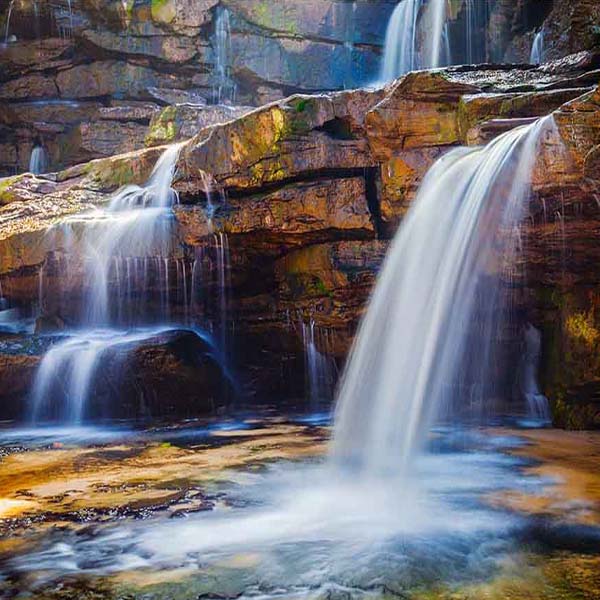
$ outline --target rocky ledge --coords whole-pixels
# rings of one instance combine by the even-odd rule
[[[404,215],[426,170],[438,156],[460,144],[477,145],[537,117],[553,114],[556,127],[545,136],[533,176],[533,196],[526,226],[522,274],[506,284],[516,291],[519,323],[531,322],[543,331],[543,387],[556,408],[557,422],[570,426],[590,425],[598,417],[574,418],[584,397],[576,391],[600,378],[600,367],[597,362],[600,324],[595,308],[600,282],[595,238],[600,227],[599,189],[600,183],[600,55],[586,51],[537,68],[496,65],[451,68],[412,73],[385,88],[290,96],[220,124],[203,126],[182,147],[174,183],[181,202],[175,208],[174,241],[187,278],[200,263],[209,269],[202,285],[207,297],[219,290],[215,252],[227,241],[230,259],[227,269],[227,323],[236,330],[231,360],[238,367],[241,380],[263,400],[303,394],[304,353],[309,342],[327,359],[333,372],[342,363],[391,236]],[[95,161],[42,178],[26,175],[0,181],[0,280],[5,301],[21,308],[38,302],[39,270],[44,269],[48,295],[60,279],[52,276],[54,258],[67,250],[58,238],[46,232],[67,216],[104,203],[119,184],[143,181],[162,149],[158,147]],[[180,298],[171,290],[181,312],[190,311],[189,296]],[[210,318],[219,319],[222,305],[201,308]]]

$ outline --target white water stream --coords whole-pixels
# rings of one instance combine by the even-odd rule
[[[401,225],[387,256],[348,361],[337,402],[334,433],[331,451],[334,462],[354,464],[368,474],[406,467],[421,448],[434,418],[447,408],[468,400],[455,395],[467,386],[464,380],[465,364],[471,363],[480,388],[484,391],[489,377],[498,318],[503,312],[499,292],[500,278],[505,268],[510,268],[516,249],[518,227],[526,207],[530,178],[539,139],[549,122],[547,118],[504,134],[482,148],[461,148],[451,151],[436,162],[424,178],[415,201]],[[484,346],[470,347],[469,336],[475,318],[480,320]]]

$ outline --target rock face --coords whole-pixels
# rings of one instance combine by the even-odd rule
[[[261,401],[303,395],[309,370],[304,359],[309,351],[325,358],[332,370],[342,365],[391,236],[403,217],[426,170],[436,158],[460,144],[477,144],[540,116],[553,113],[556,126],[544,139],[533,174],[533,196],[523,236],[526,249],[517,275],[506,287],[517,291],[515,327],[507,334],[513,347],[518,347],[521,328],[529,321],[543,331],[542,386],[554,405],[557,422],[576,427],[595,423],[593,382],[597,380],[595,293],[600,284],[596,239],[600,216],[596,198],[600,190],[600,103],[596,54],[584,53],[536,68],[500,66],[462,67],[412,73],[383,89],[346,91],[312,95],[296,94],[223,123],[206,126],[182,146],[174,182],[181,203],[174,208],[174,245],[178,251],[176,268],[167,278],[174,315],[192,315],[220,339],[244,389]],[[143,181],[162,149],[152,148],[116,157],[98,160],[56,174],[52,179],[21,176],[0,183],[0,223],[7,224],[0,236],[0,281],[5,299],[11,306],[26,308],[37,302],[39,272],[64,251],[60,241],[46,234],[48,228],[65,217],[106,201],[118,184]],[[111,119],[127,122],[135,108],[122,105],[109,108]],[[46,289],[60,285],[60,278],[47,278]],[[178,106],[174,116],[156,122],[177,123]],[[138,104],[135,109],[147,114],[148,107]]]
[[[45,3],[23,0],[4,3],[0,13],[0,30],[7,42],[0,47],[0,175],[5,176],[26,172],[33,146],[44,144],[52,171],[85,161],[144,147],[144,139],[154,145],[197,133],[203,127],[231,117],[213,110],[191,115],[190,109],[178,107],[175,115],[157,112],[168,105],[213,103],[258,106],[295,93],[346,90],[378,80],[386,28],[398,0],[163,0],[138,0],[119,4],[111,0],[57,0]],[[527,62],[534,34],[542,25],[545,33],[545,59],[554,59],[598,45],[599,8],[594,0],[518,0],[479,0],[474,4],[465,0],[454,0],[448,4],[448,33],[454,60],[461,63],[510,61]],[[474,19],[476,24],[469,37],[479,47],[475,55],[465,41],[465,24]],[[421,17],[426,20],[429,6],[425,3]]]
[[[69,0],[43,4],[25,1],[9,3],[0,12],[0,28],[9,42],[0,47],[0,118],[0,175],[13,175],[27,170],[33,145],[42,143],[48,153],[51,170],[143,147],[145,139],[154,145],[194,135],[202,128],[241,114],[244,109],[210,108],[194,111],[189,105],[212,103],[256,106],[294,92],[350,88],[376,78],[386,24],[395,4],[393,0],[358,0],[352,3],[336,0],[312,0],[300,3],[293,0],[273,4],[257,0],[231,1],[221,0],[144,0],[120,5],[108,0]],[[158,114],[160,107],[179,105],[174,111]]]
[[[186,417],[213,413],[233,397],[233,390],[214,354],[214,348],[193,332],[172,330],[148,339],[141,344],[123,344],[112,347],[103,358],[103,368],[99,370],[94,381],[87,418],[110,417],[136,418],[169,416]]]
[[[147,146],[163,145],[191,138],[201,130],[211,126],[237,119],[254,109],[250,107],[219,105],[214,106],[206,105],[182,104],[176,104],[165,108],[152,116],[148,132],[145,138],[145,142]],[[136,143],[137,148],[141,145]]]

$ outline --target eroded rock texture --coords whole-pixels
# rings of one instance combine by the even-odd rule
[[[226,111],[200,109],[208,103],[256,107],[295,93],[344,90],[375,82],[379,77],[386,27],[398,0],[142,0],[119,2],[108,0],[6,0],[0,10],[0,104],[0,174],[7,176],[27,171],[32,148],[41,143],[48,154],[48,170],[57,170],[75,164],[191,135],[203,127],[230,118]],[[544,61],[598,46],[599,9],[596,0],[468,0],[454,0],[448,3],[448,31],[453,63],[490,62],[528,62],[535,33],[544,28]],[[417,43],[426,44],[430,3],[424,2],[419,18],[425,23]],[[467,37],[465,30],[468,21],[476,23]],[[177,105],[175,112],[162,110]]]
[[[544,137],[534,172],[530,216],[523,228],[524,254],[505,291],[514,295],[516,314],[506,342],[518,355],[524,324],[531,322],[543,332],[542,385],[554,405],[557,423],[573,427],[597,424],[596,380],[600,380],[597,361],[597,298],[600,283],[596,240],[600,222],[600,116],[598,58],[594,53],[581,53],[541,67],[457,67],[435,72],[412,73],[384,89],[293,95],[219,124],[207,124],[182,147],[174,183],[181,201],[174,209],[174,238],[176,250],[166,278],[174,316],[192,315],[222,343],[239,383],[238,393],[262,402],[306,395],[306,353],[311,343],[334,373],[342,365],[390,239],[411,203],[423,175],[436,158],[460,144],[478,144],[542,115],[553,114],[556,126]],[[39,304],[39,273],[43,274],[47,323],[69,322],[78,309],[78,293],[69,294],[70,301],[53,307],[49,299],[64,292],[60,265],[67,247],[53,231],[66,217],[105,203],[120,184],[144,181],[163,148],[152,148],[90,162],[47,177],[19,176],[0,182],[0,280],[4,302],[19,308]],[[173,107],[154,120],[165,125],[156,141],[171,140],[171,126],[186,127],[186,108]],[[149,113],[146,103],[133,106],[106,107],[113,119]],[[81,287],[77,265],[80,254],[71,264],[73,290]],[[9,386],[18,391],[23,377]],[[19,357],[24,369],[33,361]]]

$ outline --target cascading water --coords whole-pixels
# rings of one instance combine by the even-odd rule
[[[308,323],[301,321],[302,336],[304,349],[305,365],[305,378],[306,382],[305,387],[308,394],[308,398],[310,405],[313,409],[318,407],[322,403],[330,401],[333,397],[333,393],[335,385],[335,362],[329,357],[318,351],[317,344],[318,331],[316,327],[314,319],[311,317]]]
[[[453,404],[468,401],[456,393],[468,386],[463,373],[468,363],[475,383],[484,392],[493,360],[494,330],[502,314],[500,276],[503,265],[510,264],[516,249],[516,233],[524,211],[538,140],[548,125],[547,118],[509,132],[482,148],[453,150],[437,161],[425,176],[416,200],[397,233],[382,270],[367,313],[362,323],[347,365],[337,403],[331,454],[336,463],[356,463],[363,471],[371,473],[406,466],[422,445],[433,418]],[[473,346],[470,339],[476,319],[483,343]]]
[[[524,349],[521,367],[521,376],[520,378],[521,390],[526,400],[527,407],[527,416],[533,419],[546,423],[550,422],[550,412],[547,398],[540,392],[537,375],[541,353],[541,334],[532,324],[528,323],[524,332]]]
[[[464,0],[460,22],[454,29],[451,43],[449,27],[449,16],[452,5],[446,0],[401,0],[393,12],[386,31],[384,54],[380,75],[380,81],[385,83],[413,70],[440,67],[461,62],[482,62],[485,58],[485,47],[481,32],[489,20],[488,0]]]
[[[216,10],[215,22],[214,45],[214,72],[213,99],[217,104],[221,104],[225,102],[235,103],[236,87],[230,76],[230,62],[232,54],[231,49],[231,36],[230,13],[226,7],[218,6]]]
[[[42,145],[35,145],[32,150],[29,163],[29,172],[36,175],[41,174],[47,172],[48,166],[48,157],[46,152]]]
[[[178,199],[171,185],[181,145],[173,145],[162,154],[145,186],[126,186],[115,195],[106,210],[98,210],[86,216],[70,219],[49,233],[61,238],[67,258],[58,264],[61,280],[68,281],[71,273],[77,273],[78,266],[72,257],[84,256],[83,274],[84,308],[79,316],[79,326],[72,336],[57,344],[46,353],[38,370],[33,386],[31,414],[33,420],[55,418],[74,424],[80,423],[85,415],[85,407],[94,374],[99,365],[102,353],[116,345],[141,339],[157,332],[141,333],[130,330],[154,323],[163,326],[169,322],[169,272],[173,254],[171,207]],[[40,273],[40,307],[45,306],[43,269]],[[158,304],[154,315],[146,314],[149,304]],[[187,286],[187,275],[183,270],[181,285]],[[174,265],[179,274],[179,260]],[[162,281],[166,281],[166,289],[162,290]]]
[[[402,0],[396,7],[392,14],[386,33],[382,68],[380,79],[385,82],[390,81],[403,74],[419,68],[417,53],[417,21],[423,0]]]
[[[447,15],[447,0],[433,0],[424,11],[425,0],[402,0],[397,6],[392,15],[386,33],[383,63],[380,78],[383,82],[390,81],[404,74],[417,69],[426,68],[434,68],[451,62],[449,44],[446,25]],[[427,13],[424,28],[424,42],[420,48],[420,35],[419,20],[423,12]]]
[[[436,68],[445,65],[451,64],[451,60],[449,40],[447,28],[447,0],[431,0],[428,6],[428,18],[426,24],[426,31],[421,68]]]
[[[531,50],[529,62],[532,64],[539,64],[543,63],[544,49],[544,31],[542,27],[536,34],[534,38]]]

